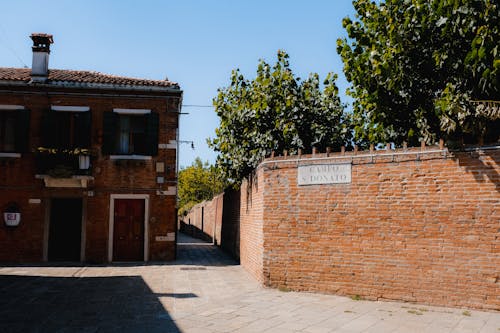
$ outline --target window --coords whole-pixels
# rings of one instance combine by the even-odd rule
[[[14,152],[15,150],[15,112],[0,112],[0,151],[5,152]]]
[[[25,152],[28,150],[29,134],[29,110],[26,110],[0,110],[0,152],[8,153],[15,152]]]
[[[42,145],[47,148],[69,149],[80,148],[90,148],[90,136],[91,116],[90,112],[63,112],[50,110],[45,113],[42,120]]]
[[[139,155],[152,156],[157,155],[158,143],[158,139],[159,117],[157,113],[131,114],[125,114],[114,112],[105,112],[103,116],[103,144],[102,148],[103,154],[116,155]]]
[[[116,144],[115,151],[119,154],[127,155],[128,154],[142,154],[147,151],[146,142],[146,125],[147,127],[146,117],[142,116],[122,115],[119,118],[119,129],[117,132]]]

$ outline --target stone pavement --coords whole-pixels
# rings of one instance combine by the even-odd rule
[[[119,264],[104,266],[66,266],[24,265],[0,267],[0,332],[183,332],[306,332],[463,332],[500,333],[500,313],[437,307],[394,302],[378,302],[355,300],[345,297],[306,293],[285,292],[261,287],[236,263],[214,246],[180,235],[178,247],[178,259],[175,263]]]

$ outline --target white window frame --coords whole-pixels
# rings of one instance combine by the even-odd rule
[[[130,154],[132,155],[122,154],[117,154],[113,155],[110,155],[110,159],[113,160],[151,160],[152,156],[148,155]],[[146,115],[151,113],[151,109],[129,109],[119,108],[115,108],[114,107],[113,112],[122,115]]]
[[[24,110],[25,108],[24,106],[20,105],[6,105],[0,104],[0,110],[12,111],[13,110]]]
[[[51,109],[52,111],[63,112],[88,112],[90,111],[90,107],[88,106],[67,106],[51,105]]]
[[[118,108],[114,108],[113,111],[115,113],[121,114],[138,115],[142,115],[149,114],[151,113],[151,109],[128,109]]]
[[[111,155],[109,156],[110,160],[151,160],[152,158],[152,156],[148,155],[138,155],[132,154],[134,155]]]

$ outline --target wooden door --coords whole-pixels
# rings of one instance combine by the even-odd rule
[[[144,261],[144,225],[145,203],[145,199],[114,199],[114,223],[113,246],[113,261]]]

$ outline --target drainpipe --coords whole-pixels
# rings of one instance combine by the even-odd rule
[[[177,250],[178,228],[179,223],[178,218],[178,200],[179,202],[178,193],[178,188],[179,184],[178,180],[179,168],[179,151],[180,145],[179,141],[180,123],[182,103],[182,91],[178,103],[177,118],[176,141],[176,156],[175,177],[175,181],[176,187],[175,196],[176,200],[175,207],[175,219],[176,223],[175,230],[175,238],[174,255],[174,259],[177,259]]]

